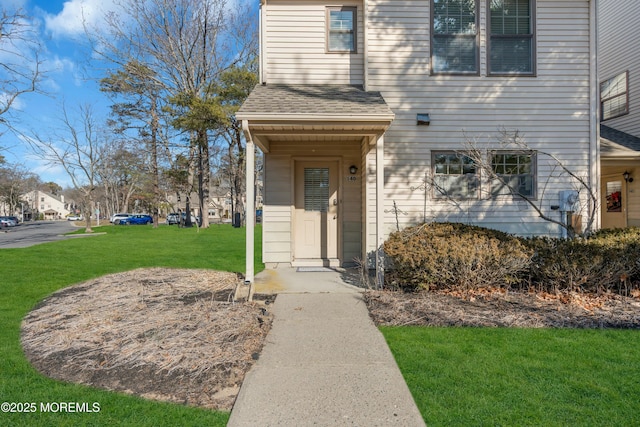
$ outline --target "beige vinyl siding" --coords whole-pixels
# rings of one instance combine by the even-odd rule
[[[334,138],[319,138],[313,141],[305,142],[290,140],[271,141],[269,154],[265,156],[265,179],[270,184],[265,187],[263,226],[263,259],[264,263],[292,262],[292,229],[294,197],[292,172],[295,160],[312,160],[317,159],[338,160],[340,167],[339,176],[340,218],[338,230],[341,236],[338,251],[343,263],[349,263],[362,256],[362,225],[361,210],[362,198],[361,185],[360,140],[338,140]],[[359,169],[357,181],[347,181],[350,165],[356,165]]]
[[[292,189],[291,185],[292,181],[289,156],[277,155],[266,155],[264,161],[266,186],[263,203],[263,263],[286,263],[291,262],[291,249]]]
[[[364,59],[363,14],[362,3],[357,1],[331,2],[313,1],[271,0],[267,3],[265,35],[263,41],[266,52],[265,77],[267,83],[308,84],[347,84],[362,85],[364,80]],[[327,6],[344,6],[357,7],[357,53],[326,53],[326,10]]]
[[[488,147],[497,148],[498,129],[519,130],[531,148],[551,152],[579,174],[587,177],[589,169],[588,153],[590,137],[589,54],[589,0],[536,0],[536,77],[487,77],[485,32],[486,0],[480,2],[480,76],[431,76],[429,68],[429,1],[370,0],[369,5],[368,90],[379,90],[397,116],[385,136],[385,205],[387,230],[394,230],[396,222],[393,206],[394,199],[399,210],[398,219],[401,227],[424,220],[424,192],[417,189],[423,182],[425,171],[430,171],[432,150],[462,150],[468,139]],[[426,203],[426,220],[451,220],[482,224],[522,234],[537,234],[560,231],[557,227],[540,220],[536,212],[525,204],[511,197],[489,198],[456,202],[437,200],[428,191]],[[544,157],[538,156],[537,189],[544,211],[552,215],[550,205],[557,204],[558,191],[574,188],[565,180],[550,178],[553,168]],[[428,113],[431,118],[431,126],[416,126],[417,113]],[[391,20],[386,13],[391,10],[396,12]],[[489,184],[482,182],[485,195]],[[546,194],[540,193],[546,185]]]
[[[625,71],[629,71],[628,87],[629,91],[629,114],[602,122],[606,125],[635,136],[640,137],[640,48],[640,34],[638,30],[638,18],[640,14],[640,0],[599,0],[599,78],[601,82]]]

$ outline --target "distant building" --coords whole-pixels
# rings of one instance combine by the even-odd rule
[[[71,213],[69,209],[69,204],[65,202],[65,199],[63,195],[53,195],[39,190],[35,190],[21,196],[21,199],[26,203],[23,207],[25,216],[24,220],[44,219],[51,220],[63,219]]]

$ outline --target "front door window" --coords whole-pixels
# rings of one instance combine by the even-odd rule
[[[327,212],[329,204],[329,168],[304,168],[304,205],[305,211]]]

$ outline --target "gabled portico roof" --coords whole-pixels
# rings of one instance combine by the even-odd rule
[[[321,136],[331,138],[343,137],[347,135],[362,136],[383,134],[394,119],[394,114],[379,92],[365,91],[361,86],[343,85],[302,85],[264,84],[256,86],[237,113],[235,119],[242,121],[245,132],[250,132],[253,139],[263,151],[269,152],[269,138],[296,135],[302,138],[317,138]]]

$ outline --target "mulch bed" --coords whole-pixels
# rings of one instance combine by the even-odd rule
[[[640,328],[640,302],[639,295],[625,297],[613,294],[593,295],[578,293],[551,294],[547,293],[532,293],[524,291],[508,291],[504,289],[491,289],[472,292],[437,291],[409,293],[385,291],[368,291],[364,296],[374,322],[378,325],[396,326],[403,325],[488,327],[567,328]]]
[[[236,274],[204,270],[186,270],[151,268],[109,275],[64,289],[45,299],[22,322],[22,343],[26,356],[36,369],[49,377],[137,395],[148,398],[222,410],[230,410],[246,372],[258,357],[272,320],[264,303],[233,303],[232,298],[238,279]]]
[[[221,410],[230,410],[246,373],[259,356],[272,321],[269,311],[270,298],[257,302],[234,303],[232,298],[240,279],[235,274],[206,270],[153,268],[108,275],[60,290],[43,301],[26,316],[22,325],[22,343],[26,356],[36,369],[49,377],[137,395],[147,398]],[[503,289],[489,289],[472,292],[438,291],[411,293],[367,290],[363,295],[376,325],[464,326],[479,327],[628,328],[640,328],[640,294],[624,297],[616,295],[552,294],[507,291]]]

